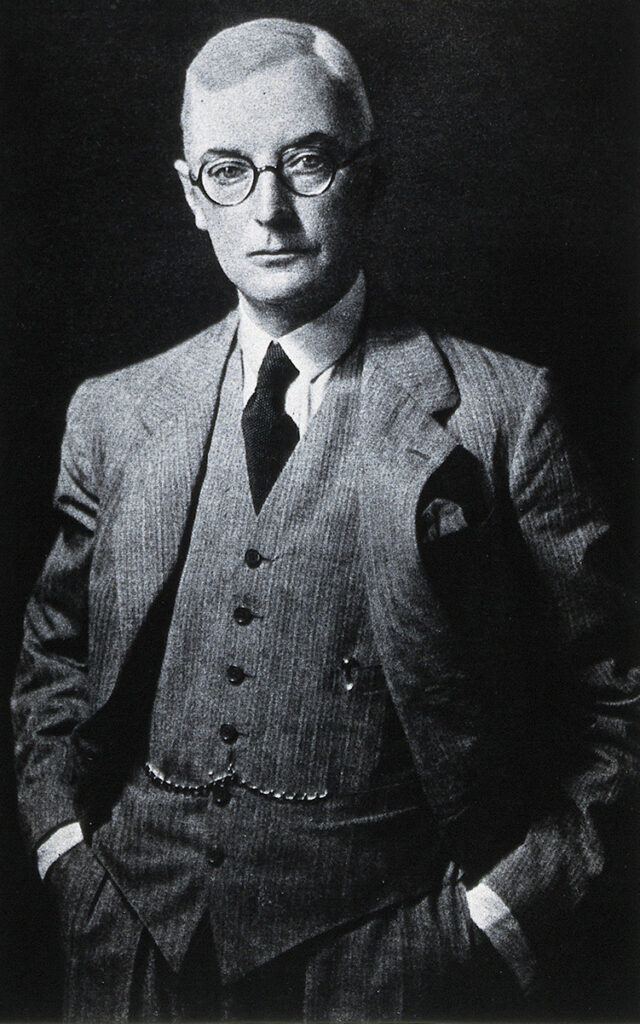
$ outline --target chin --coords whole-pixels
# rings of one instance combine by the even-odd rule
[[[237,286],[247,299],[257,304],[299,303],[306,300],[318,292],[318,279],[311,273],[298,270],[293,272],[289,269],[278,269],[274,268],[257,274],[253,274],[245,280],[237,282]]]

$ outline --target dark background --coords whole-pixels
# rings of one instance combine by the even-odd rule
[[[4,150],[2,316],[6,319],[0,380],[5,393],[2,558],[2,723],[0,727],[0,812],[1,818],[0,1013],[4,1018],[53,1015],[57,961],[42,924],[47,912],[17,836],[6,702],[19,639],[23,605],[55,530],[50,505],[66,404],[80,380],[163,350],[204,326],[227,308],[231,294],[213,261],[207,238],[193,227],[171,162],[181,153],[178,123],[184,69],[198,48],[220,27],[255,16],[285,15],[325,26],[348,46],[362,69],[387,155],[390,182],[373,224],[372,266],[382,283],[426,320],[501,350],[554,367],[565,388],[571,421],[589,450],[611,497],[613,516],[630,551],[634,548],[633,513],[639,477],[634,465],[638,379],[636,256],[639,3],[629,0],[250,0],[21,0],[3,5]],[[633,931],[605,918],[592,921],[592,967],[577,983],[567,981],[567,1014],[636,1018],[639,1010],[630,979],[638,972]],[[623,841],[637,847],[635,834]]]

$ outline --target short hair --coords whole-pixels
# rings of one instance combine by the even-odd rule
[[[358,67],[348,50],[328,32],[313,25],[277,18],[264,18],[250,21],[220,31],[203,46],[187,69],[181,123],[186,148],[189,130],[191,93],[194,85],[213,91],[229,87],[268,67],[284,63],[296,57],[310,57],[318,60],[336,89],[339,100],[356,120],[356,128],[365,140],[371,137],[374,123],[367,95]]]

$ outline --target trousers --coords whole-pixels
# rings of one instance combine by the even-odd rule
[[[523,1014],[523,1002],[511,974],[479,930],[470,922],[464,889],[454,870],[447,873],[438,891],[377,913],[309,941],[276,958],[234,982],[222,984],[216,958],[215,945],[207,914],[200,922],[180,971],[172,970],[129,903],[88,847],[80,843],[56,862],[50,872],[65,965],[63,1018],[67,1021],[269,1021],[337,1021],[420,1020],[437,1017],[516,1019]]]

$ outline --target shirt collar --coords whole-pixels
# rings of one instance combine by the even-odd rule
[[[276,339],[253,321],[250,316],[243,296],[239,295],[239,311],[238,338],[242,354],[245,380],[255,383],[261,363],[272,340],[277,340],[298,371],[300,377],[310,382],[336,362],[347,350],[354,340],[363,313],[365,298],[365,279],[361,270],[349,291],[332,307],[319,317]]]

